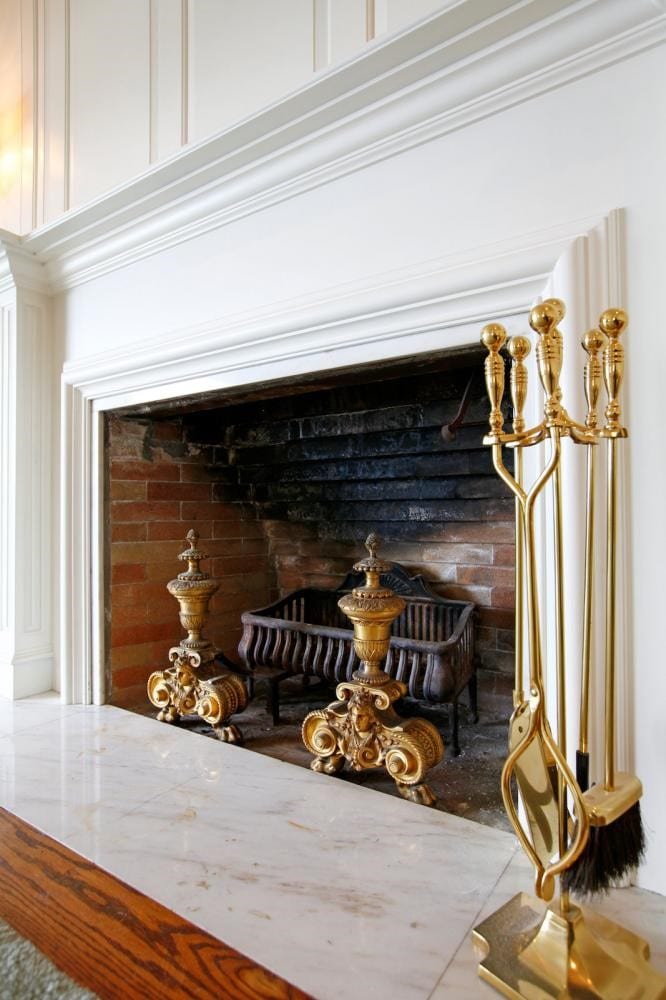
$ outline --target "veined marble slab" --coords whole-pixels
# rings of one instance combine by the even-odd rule
[[[73,708],[36,700],[13,703],[0,701],[0,803],[46,833],[321,1000],[367,998],[466,998],[497,995],[478,980],[469,935],[474,924],[520,888],[529,890],[531,879],[513,836],[336,779],[290,765],[110,707]],[[652,920],[664,903],[663,897],[651,897]],[[651,894],[631,889],[635,907]],[[658,954],[663,948],[663,919]]]

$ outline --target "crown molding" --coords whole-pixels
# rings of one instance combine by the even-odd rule
[[[481,22],[477,0],[464,0],[451,4],[407,30],[368,46],[361,55],[330,71],[317,75],[311,83],[262,111],[196,145],[192,145],[129,182],[19,240],[17,247],[43,265],[40,281],[54,291],[69,288],[190,239],[378,161],[467,125],[666,41],[666,15],[650,0],[524,0],[507,6],[505,0],[486,0]]]

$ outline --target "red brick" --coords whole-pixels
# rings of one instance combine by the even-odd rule
[[[217,578],[227,575],[258,572],[265,574],[272,572],[270,564],[266,556],[262,555],[241,555],[239,556],[218,556],[213,560],[212,569],[212,574]]]
[[[204,483],[211,483],[211,475],[206,465],[202,464],[196,464],[190,462],[181,464],[181,482]]]
[[[146,684],[145,682],[140,685],[121,689],[116,689],[112,687],[108,699],[109,703],[116,707],[133,710],[146,705],[148,701],[146,691]],[[155,714],[158,709],[154,709]]]
[[[515,606],[515,591],[513,588],[493,587],[491,602],[491,606],[495,608],[513,609]]]
[[[222,503],[218,501],[184,501],[181,505],[181,520],[189,521],[213,519],[220,522],[245,520],[246,512],[243,505]]]
[[[112,624],[129,625],[142,624],[147,621],[147,609],[144,603],[138,603],[125,606],[116,605],[112,610]]]
[[[480,607],[478,610],[478,624],[483,626],[509,629],[513,627],[515,622],[515,613],[511,610],[501,608],[487,607]]]
[[[191,526],[179,520],[165,522],[150,522],[147,526],[147,538],[152,541],[173,541],[177,543],[183,541],[183,550],[187,547],[186,536]],[[196,529],[199,533],[202,544],[212,537],[212,521],[196,523]]]
[[[285,539],[289,541],[295,541],[296,539],[315,538],[318,536],[315,528],[308,525],[291,523],[293,522],[274,520],[264,520],[262,523],[266,535],[272,539]]]
[[[145,564],[139,563],[120,563],[112,566],[112,583],[117,584],[137,582],[145,579],[146,573]]]
[[[111,480],[110,485],[110,499],[116,501],[138,501],[145,500],[147,495],[147,485],[145,481],[135,480]]]
[[[515,545],[495,545],[493,548],[493,561],[495,565],[510,566],[515,566]]]
[[[177,520],[180,512],[178,502],[156,501],[131,502],[127,501],[113,501],[111,505],[111,518],[116,523],[132,521],[162,521]]]
[[[509,589],[513,587],[515,580],[515,575],[513,569],[505,567],[485,566],[457,566],[457,582],[463,584],[477,584],[481,586],[497,588],[501,587]]]
[[[111,523],[111,542],[126,541],[144,541],[147,537],[147,524],[144,522],[128,522],[119,524]]]
[[[112,460],[142,459],[144,451],[144,444],[142,438],[121,438],[119,437],[109,442],[109,458]]]
[[[125,419],[116,415],[111,414],[109,417],[109,429],[110,437],[113,438],[120,436],[125,437],[144,437],[147,430],[147,424]]]
[[[450,544],[423,545],[422,558],[423,563],[447,562],[470,565],[487,565],[492,562],[493,552],[493,546],[489,544],[482,544],[476,545],[460,543],[461,544],[449,543]]]
[[[156,612],[167,608],[173,610],[174,615],[178,614],[178,605],[176,599],[170,595],[163,583],[146,582],[142,583],[112,585],[111,590],[111,606],[115,614],[115,609],[139,604],[153,608]]]
[[[175,463],[162,462],[158,463],[137,460],[135,461],[115,461],[111,462],[110,479],[115,480],[136,480],[169,481],[176,482],[180,480],[180,466]]]
[[[161,422],[155,421],[152,426],[152,435],[155,440],[170,441],[181,441],[183,438],[183,428],[181,422]]]
[[[177,575],[187,569],[187,563],[171,559],[167,561],[146,563],[146,578],[149,582],[156,583],[162,583],[165,588],[167,583],[174,579]],[[176,605],[176,599],[172,597],[175,607]]]
[[[213,525],[213,537],[216,539],[233,539],[237,538],[250,539],[257,539],[265,537],[261,526],[261,522],[240,520],[234,521],[225,520],[221,521],[216,520]]]
[[[452,542],[464,542],[479,543],[484,542],[507,543],[513,543],[515,531],[513,521],[491,521],[487,522],[466,522],[450,523],[442,526],[442,541],[447,543]]]
[[[133,562],[144,562],[148,563],[163,562],[170,558],[174,559],[174,565],[179,566],[178,557],[179,553],[183,551],[185,547],[183,537],[183,545],[178,542],[153,541],[139,542],[135,544],[128,542],[119,542],[111,544],[111,564]]]
[[[168,483],[151,481],[147,485],[147,500],[167,500],[210,501],[212,486],[204,483]]]
[[[113,684],[114,690],[120,690],[126,688],[142,686],[145,693],[145,688],[148,678],[153,671],[157,669],[163,669],[161,664],[149,663],[126,668],[114,671],[113,676]]]
[[[155,624],[149,623],[134,625],[113,625],[111,632],[111,640],[112,646],[134,645],[161,640],[168,642],[179,636],[179,627],[177,622],[173,624]]]
[[[453,585],[446,585],[443,587],[438,587],[436,590],[446,597],[452,599],[472,602],[479,606],[491,607],[491,588],[468,585],[467,586]]]
[[[110,652],[110,664],[113,672],[118,668],[154,663],[161,669],[161,665],[168,666],[168,648],[163,641],[119,647],[111,647]]]

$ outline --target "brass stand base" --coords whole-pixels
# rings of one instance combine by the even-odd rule
[[[407,685],[380,674],[387,679],[383,683],[370,685],[359,680],[340,683],[335,690],[338,700],[322,710],[311,711],[304,720],[302,734],[305,747],[317,757],[311,764],[312,770],[334,775],[343,768],[346,760],[356,771],[384,766],[394,780],[401,795],[420,804],[433,805],[437,799],[422,779],[428,768],[443,759],[444,747],[440,734],[432,724],[422,719],[401,720],[392,707],[395,701],[407,693]]]
[[[152,672],[147,683],[147,693],[152,704],[159,709],[157,720],[172,723],[185,716],[198,715],[211,725],[215,736],[225,743],[242,743],[242,735],[237,726],[223,724],[232,715],[245,709],[248,703],[248,695],[243,681],[232,674],[205,678],[199,677],[195,671],[200,665],[199,655],[180,646],[170,649],[169,658],[174,665],[162,671]]]
[[[649,966],[649,945],[645,940],[588,908],[576,905],[561,915],[558,903],[547,907],[535,898],[521,892],[473,930],[474,947],[483,958],[478,975],[506,997],[529,1000],[598,998],[604,1000],[663,1000],[666,996],[666,979]]]

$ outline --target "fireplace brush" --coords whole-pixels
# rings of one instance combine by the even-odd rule
[[[594,615],[594,584],[595,546],[594,542],[596,497],[597,447],[596,443],[587,445],[586,506],[586,540],[585,547],[583,637],[579,737],[579,744],[576,756],[576,778],[581,789],[584,793],[589,788],[589,711],[590,673],[592,653],[592,638]],[[604,338],[599,330],[591,330],[583,337],[582,345],[589,357],[584,370],[584,382],[587,405],[586,426],[593,434],[598,429],[598,416],[597,409],[602,377],[602,365],[598,355],[604,344]]]

